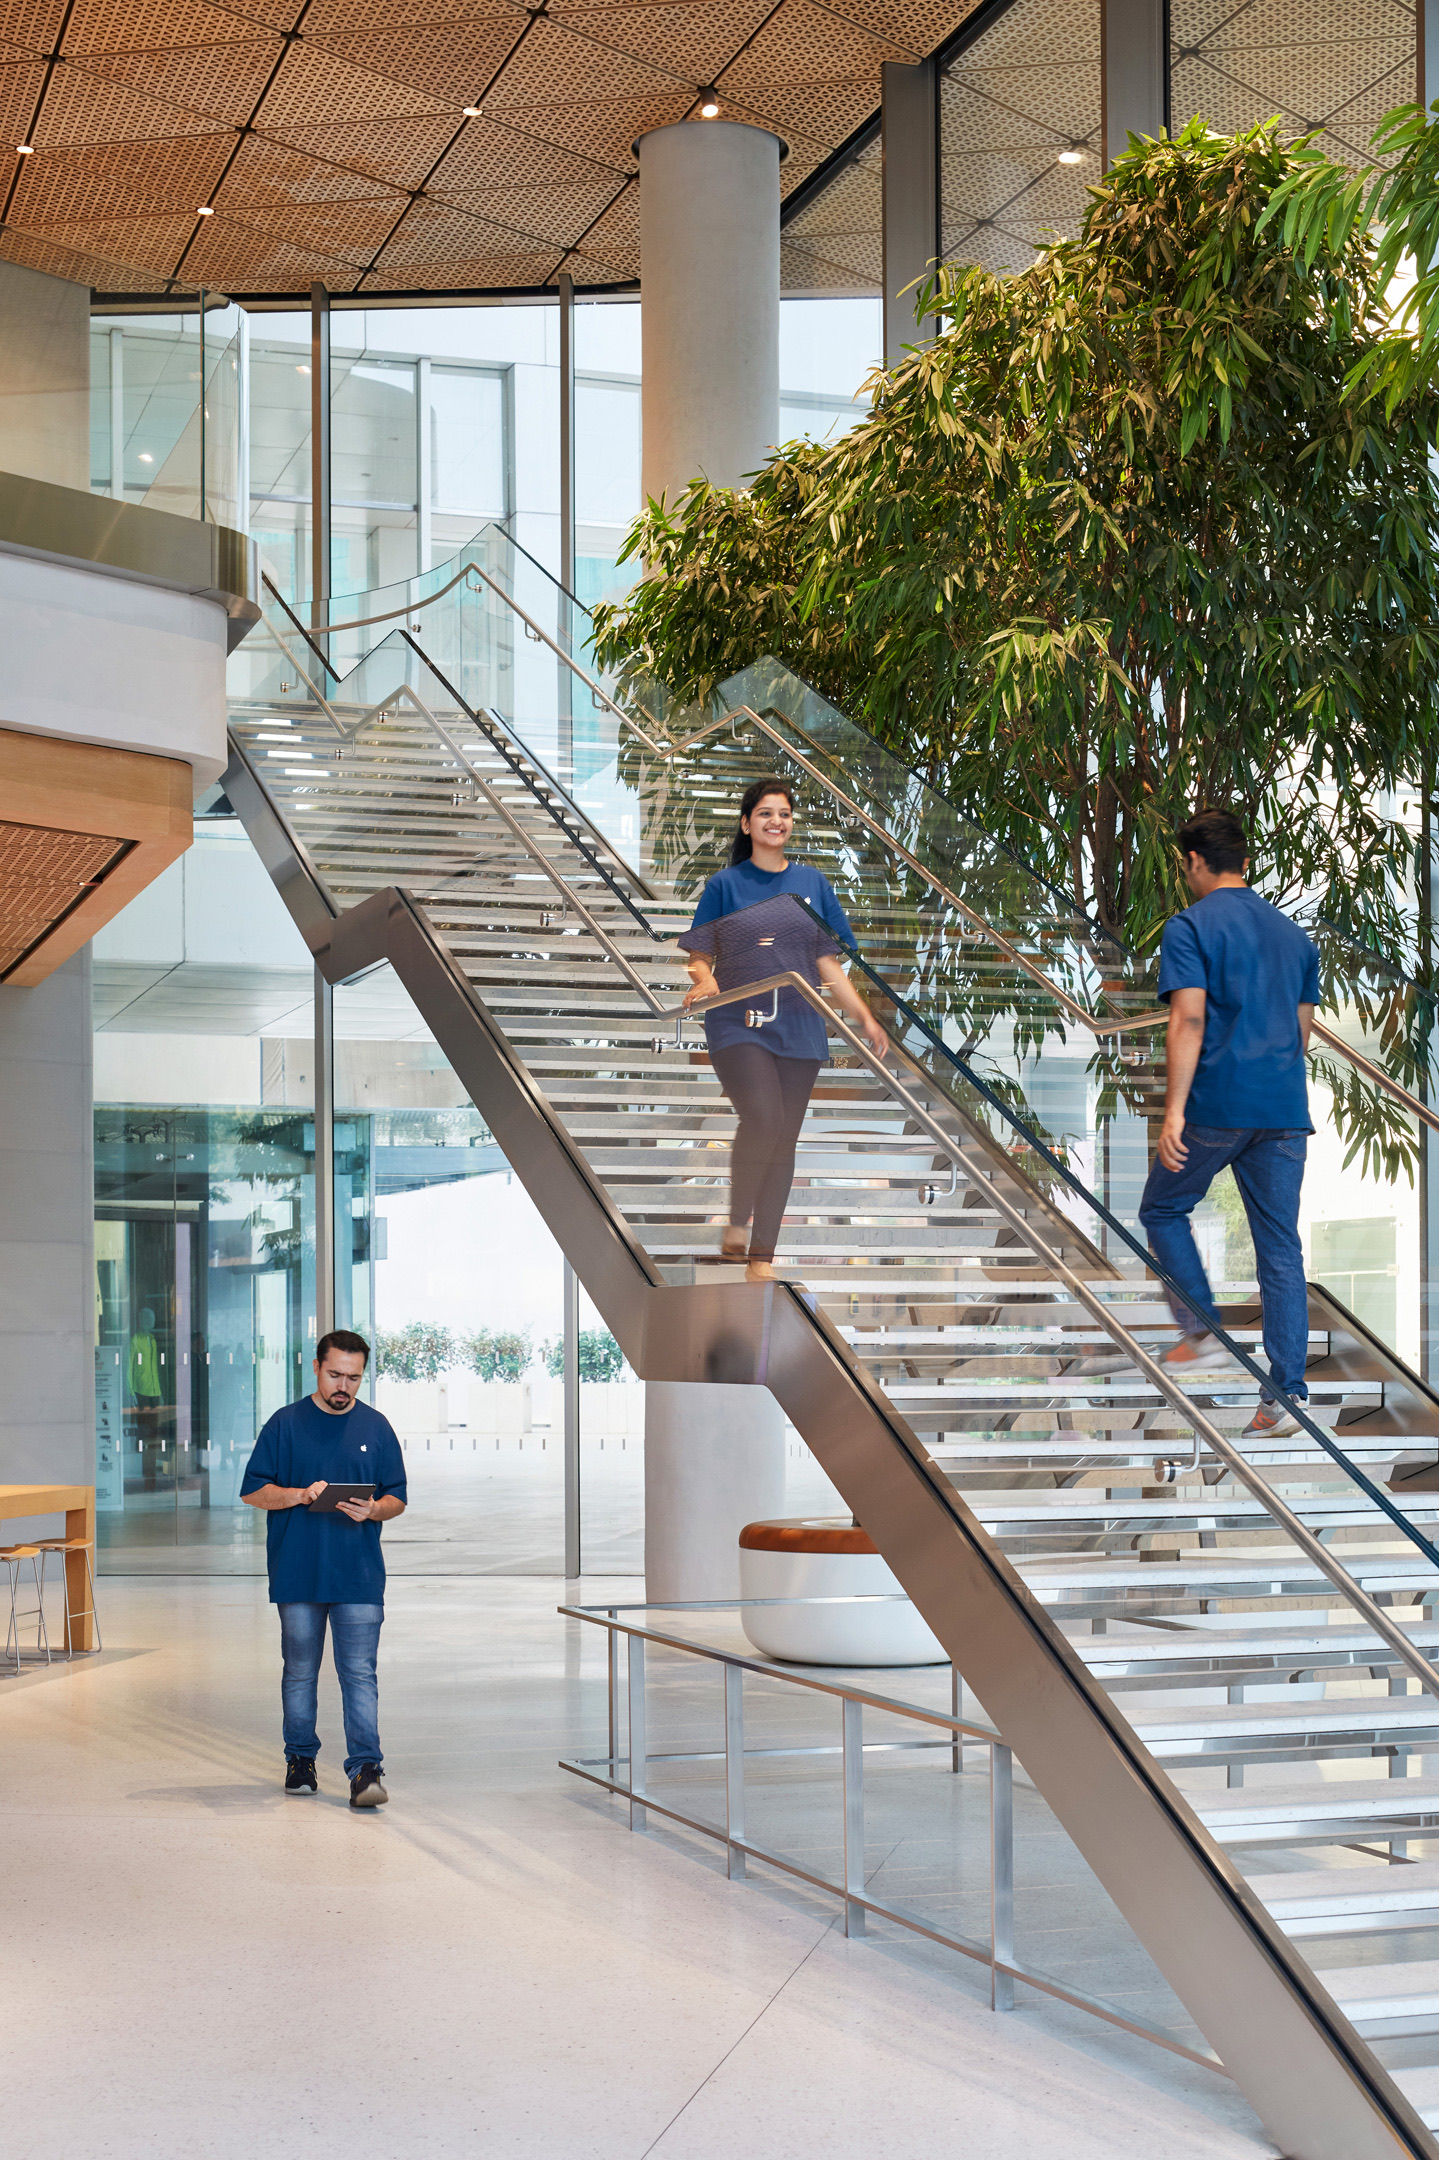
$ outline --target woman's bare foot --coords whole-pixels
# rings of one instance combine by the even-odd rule
[[[750,1259],[746,1267],[746,1280],[753,1282],[768,1282],[777,1280],[774,1268],[770,1261]]]
[[[725,1230],[722,1241],[721,1256],[724,1260],[739,1262],[747,1259],[749,1240],[747,1228],[731,1226]]]

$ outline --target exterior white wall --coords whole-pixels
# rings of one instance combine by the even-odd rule
[[[0,985],[0,1352],[5,1378],[0,1394],[0,1479],[7,1483],[94,1482],[94,1359],[93,1160],[91,1101],[91,963],[87,948],[34,989]],[[26,1535],[23,1523],[5,1523],[8,1540]],[[64,1522],[54,1517],[45,1534],[58,1533]]]
[[[0,470],[88,491],[90,483],[90,295],[88,287],[6,262],[0,262]]]
[[[217,780],[227,764],[225,684],[227,620],[221,604],[85,569],[0,552],[0,726],[183,760],[193,767],[197,792]]]

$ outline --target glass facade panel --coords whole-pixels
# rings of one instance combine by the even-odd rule
[[[1054,237],[1077,235],[1086,204],[1085,188],[1099,179],[1101,168],[1100,0],[1075,0],[1061,7],[1052,0],[1017,0],[949,63],[940,81],[941,245],[945,259],[1006,273],[1027,269],[1035,251]]]
[[[94,951],[98,1533],[102,1564],[119,1569],[263,1571],[263,1521],[236,1504],[239,1476],[261,1422],[305,1387],[314,1341],[313,965],[235,818],[200,816],[193,848],[97,935]]]
[[[430,373],[431,497],[434,506],[480,519],[503,519],[507,509],[504,383],[500,373],[437,365]]]
[[[240,409],[240,310],[207,308],[202,325],[200,312],[91,318],[91,491],[177,513],[235,525],[238,521]]]
[[[563,1390],[549,1370],[561,1330],[561,1254],[392,969],[382,965],[334,994],[337,1323],[361,1328],[375,1343],[372,1398],[400,1435],[410,1477],[412,1514],[385,1537],[391,1571],[563,1573]]]

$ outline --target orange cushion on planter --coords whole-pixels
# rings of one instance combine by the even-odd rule
[[[755,1522],[745,1526],[740,1532],[739,1545],[742,1549],[809,1553],[875,1554],[877,1549],[866,1531],[860,1526],[830,1519],[793,1519]]]

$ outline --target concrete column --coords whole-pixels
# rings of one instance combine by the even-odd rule
[[[784,1421],[779,1405],[765,1387],[652,1381],[646,1384],[645,1461],[645,1567],[647,1596],[652,1600],[727,1599],[739,1595],[738,1535],[746,1523],[782,1514],[785,1488]]]
[[[0,1393],[0,1458],[6,1483],[94,1482],[94,1311],[91,961],[88,945],[34,989],[0,985],[0,1342],[6,1383]],[[6,1522],[6,1542],[41,1526]],[[64,1518],[49,1519],[42,1534],[61,1534]]]
[[[1165,0],[1101,0],[1102,88],[1102,137],[1105,168],[1126,151],[1129,134],[1151,138],[1167,131],[1169,119],[1168,7]]]
[[[0,470],[88,491],[90,484],[90,316],[88,287],[6,262],[0,262]]]
[[[737,123],[695,121],[654,130],[640,138],[643,489],[647,498],[665,493],[673,501],[692,478],[701,474],[717,485],[734,487],[766,460],[779,431],[779,141],[773,134]]]
[[[916,322],[914,282],[931,273],[940,251],[936,75],[933,61],[916,64],[882,62],[882,178],[884,347],[886,364],[893,366],[904,360],[905,349],[927,341],[934,333],[930,323],[922,334]]]

